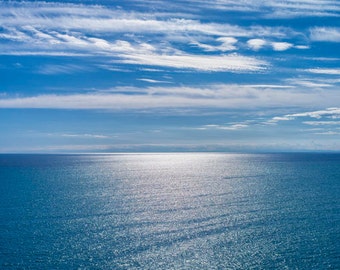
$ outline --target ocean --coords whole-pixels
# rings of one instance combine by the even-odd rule
[[[259,154],[197,153],[142,153],[138,154],[70,155],[0,155],[0,269],[309,269],[340,269],[340,154],[304,153]]]

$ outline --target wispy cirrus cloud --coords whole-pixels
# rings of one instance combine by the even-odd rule
[[[237,42],[241,46],[244,41],[240,41],[239,38],[269,37],[272,41],[273,50],[287,50],[288,43],[279,41],[284,38],[290,38],[300,34],[287,27],[273,27],[257,25],[247,27],[223,23],[209,23],[181,17],[176,13],[159,14],[138,12],[128,12],[100,6],[90,6],[39,2],[35,3],[9,3],[1,2],[0,21],[2,28],[0,32],[0,39],[11,42],[6,42],[0,46],[2,54],[33,55],[52,55],[77,53],[90,55],[103,54],[108,56],[119,57],[125,53],[123,57],[138,50],[141,54],[143,50],[158,52],[156,53],[165,55],[178,50],[173,43],[193,44],[205,51],[215,52],[213,51],[226,52],[238,49]],[[148,36],[152,36],[152,42],[145,42]],[[206,40],[211,40],[207,45]],[[257,48],[254,44],[252,48]]]
[[[117,63],[153,66],[158,66],[206,71],[223,71],[238,72],[263,70],[267,63],[263,60],[259,60],[253,57],[238,55],[203,55],[189,53],[179,49],[171,43],[175,36],[175,41],[188,42],[187,34],[209,36],[219,36],[215,41],[221,44],[217,46],[205,44],[198,41],[197,43],[203,50],[224,52],[236,49],[235,44],[237,40],[233,36],[246,36],[261,33],[271,35],[285,35],[285,28],[269,29],[260,27],[244,28],[227,24],[205,23],[198,21],[172,18],[170,19],[146,18],[140,14],[129,14],[122,12],[115,18],[116,12],[100,7],[94,6],[92,15],[88,17],[89,10],[80,5],[77,13],[77,5],[71,5],[71,12],[60,13],[61,4],[56,5],[44,3],[32,4],[25,3],[26,8],[19,8],[15,5],[8,4],[6,11],[2,11],[0,21],[3,25],[0,34],[0,38],[11,42],[0,43],[1,54],[15,55],[92,56],[98,55],[113,59]],[[47,74],[67,72],[67,67],[53,67],[39,72]],[[127,36],[129,32],[147,36],[152,34],[152,42],[147,43],[134,36]],[[125,33],[122,40],[120,33]]]
[[[122,60],[123,63],[132,64],[155,66],[159,66],[175,68],[188,69],[198,70],[205,71],[229,71],[233,72],[254,71],[258,71],[265,70],[265,68],[268,64],[264,61],[256,59],[257,58],[243,56],[234,54],[219,56],[209,56],[188,54],[172,55],[151,54],[147,55],[140,54],[136,55],[125,55],[126,60]]]
[[[340,132],[338,131],[326,131],[324,132],[317,132],[314,134],[319,135],[340,135]]]
[[[165,83],[172,83],[169,81],[161,80],[157,80],[146,78],[141,78],[137,79],[137,80],[145,82],[154,84]]]
[[[340,103],[340,94],[336,91],[330,90],[326,92],[314,91],[312,92],[300,91],[294,88],[278,88],[269,86],[265,88],[254,85],[226,85],[212,85],[200,88],[194,87],[161,87],[139,88],[118,88],[105,91],[80,94],[58,95],[42,95],[17,97],[12,97],[6,96],[0,99],[0,108],[39,108],[62,109],[112,109],[114,110],[156,108],[194,108],[201,107],[226,108],[230,109],[234,108],[267,108],[293,106],[307,107],[314,103],[324,107],[335,106]],[[284,115],[287,117],[293,118],[307,116],[317,118],[323,115],[333,115],[340,114],[340,109],[336,108],[333,108],[322,111],[316,111],[304,113]],[[273,123],[282,119],[272,119]]]
[[[97,139],[106,139],[111,138],[110,136],[99,134],[90,134],[86,133],[82,134],[69,133],[66,133],[62,134],[52,134],[55,135],[63,137],[76,138],[81,138],[92,139],[90,138]]]
[[[324,110],[311,111],[298,113],[291,114],[287,114],[282,116],[276,116],[266,122],[270,124],[270,123],[275,124],[281,121],[290,121],[294,120],[298,118],[304,118],[308,117],[309,118],[320,119],[324,117],[331,119],[336,119],[340,117],[340,108],[336,107],[332,107],[334,108],[328,108]],[[305,121],[302,123],[309,125],[316,125],[314,126],[323,125],[336,125],[340,122],[336,121]]]
[[[199,12],[200,9],[207,9],[225,11],[232,11],[242,13],[246,12],[249,13],[254,12],[258,17],[271,18],[284,18],[307,17],[313,16],[316,17],[339,17],[340,5],[336,0],[326,0],[328,1],[320,0],[289,0],[283,1],[267,0],[259,2],[255,0],[246,1],[228,0],[214,0],[209,2],[202,0],[192,0],[188,1],[180,1],[171,4],[173,9],[180,10],[187,8],[194,12]],[[141,6],[146,6],[152,4],[156,4],[161,8],[165,9],[169,7],[168,2],[163,0],[147,0],[139,4]]]
[[[310,29],[310,36],[311,40],[315,41],[326,42],[340,42],[340,28],[336,27],[315,27]]]
[[[298,1],[293,0],[289,0],[282,2],[271,0],[266,0],[265,5],[271,10],[266,16],[270,18],[280,17],[283,18],[308,17],[339,17],[340,5],[337,0],[322,1],[324,0],[296,0]]]
[[[315,68],[311,69],[308,69],[305,71],[316,74],[335,75],[340,75],[340,68]]]
[[[304,121],[303,123],[308,125],[317,126],[332,125],[340,125],[340,121]]]
[[[89,70],[89,68],[85,66],[79,65],[70,64],[58,65],[52,64],[54,65],[48,64],[50,65],[44,65],[40,66],[36,72],[40,74],[48,75],[57,74],[70,74],[78,72],[83,72]]]
[[[216,39],[217,42],[221,44],[217,45],[205,44],[198,42],[193,42],[192,44],[206,51],[221,51],[223,52],[237,50],[237,47],[234,45],[236,44],[238,40],[236,38],[232,37],[221,37]]]
[[[199,21],[200,15],[196,20],[185,18],[185,13],[178,14],[176,11],[158,14],[159,13],[137,12],[127,12],[120,9],[108,8],[95,5],[91,6],[49,3],[43,2],[31,3],[33,2],[21,2],[17,5],[12,5],[11,3],[1,2],[0,21],[2,26],[9,34],[3,33],[2,37],[10,38],[12,31],[19,30],[23,30],[20,34],[25,36],[25,31],[32,31],[35,36],[48,39],[50,35],[44,31],[58,31],[61,29],[69,31],[92,33],[128,33],[159,34],[170,37],[183,33],[200,34],[225,37],[240,37],[259,36],[282,37],[298,33],[287,27],[272,27],[257,25],[246,27],[224,23],[206,23]]]
[[[306,77],[306,78],[303,77],[301,78],[286,79],[285,82],[291,84],[289,85],[294,85],[297,87],[303,87],[307,89],[319,89],[321,90],[327,88],[333,87],[338,83],[340,82],[340,81],[334,80],[328,80],[317,78],[310,78]]]
[[[243,129],[249,127],[248,122],[242,122],[240,123],[232,123],[223,125],[213,124],[209,124],[201,126],[202,127],[195,128],[193,129],[200,130],[222,130],[233,131]]]
[[[55,34],[55,39],[52,40],[52,44],[47,44],[43,42],[35,43],[37,47],[31,47],[32,52],[27,52],[28,55],[35,54],[46,54],[45,50],[50,51],[52,56],[56,52],[62,51],[66,48],[75,54],[80,53],[80,55],[87,53],[91,55],[105,55],[116,58],[115,62],[130,64],[157,66],[162,66],[175,68],[192,69],[207,71],[231,71],[235,72],[242,71],[252,71],[263,70],[267,64],[265,61],[257,59],[253,57],[249,57],[238,55],[218,55],[206,56],[189,54],[169,48],[158,48],[146,43],[141,43],[133,44],[127,41],[117,40],[111,43],[105,40],[98,38],[90,38],[79,35],[75,36],[68,34]],[[47,74],[50,73],[62,72],[66,73],[70,68],[51,66],[39,72]],[[17,49],[19,55],[24,54],[26,51]],[[12,50],[9,46],[7,50]]]

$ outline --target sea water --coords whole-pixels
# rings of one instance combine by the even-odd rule
[[[140,154],[84,155],[0,155],[0,269],[340,269],[340,154],[233,154],[211,153],[147,153]]]

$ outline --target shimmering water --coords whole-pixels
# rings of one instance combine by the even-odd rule
[[[126,154],[104,155],[0,155],[0,269],[340,269],[340,154],[196,154]]]

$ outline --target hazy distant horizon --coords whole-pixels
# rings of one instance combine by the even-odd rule
[[[14,152],[0,152],[0,155],[122,155],[126,154],[130,155],[137,154],[135,155],[144,154],[180,154],[223,154],[238,155],[267,154],[328,154],[340,154],[340,151],[334,150],[272,150],[242,151],[214,150],[216,151],[201,150],[143,150],[137,151],[131,150],[129,151],[110,151],[94,152],[76,151],[72,152],[68,151],[40,151]]]

